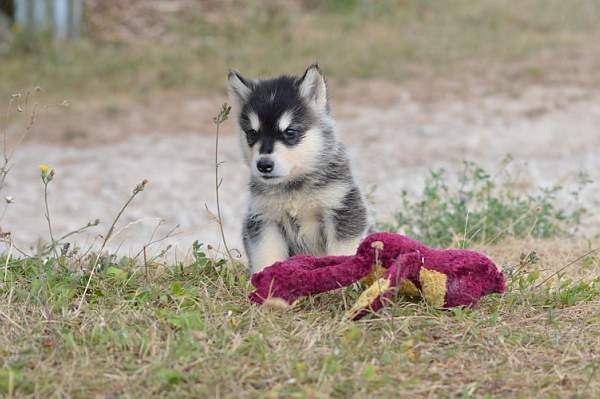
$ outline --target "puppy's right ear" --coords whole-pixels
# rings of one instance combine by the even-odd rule
[[[319,110],[328,112],[327,93],[327,89],[325,79],[318,65],[316,63],[309,66],[303,76],[299,79],[298,83],[301,96],[305,98],[309,103],[313,105]]]
[[[246,102],[253,88],[253,83],[242,76],[238,71],[234,70],[230,70],[228,76],[228,81],[229,87],[228,91],[230,100],[233,103],[238,106],[238,110]]]

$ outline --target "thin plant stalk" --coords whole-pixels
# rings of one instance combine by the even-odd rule
[[[58,254],[56,248],[56,242],[53,235],[52,225],[51,220],[48,202],[48,185],[49,181],[44,178],[44,197],[45,213],[45,217],[47,222],[51,243],[51,249],[54,254],[55,258],[58,258]]]
[[[81,233],[90,228],[98,225],[100,221],[98,220],[100,219],[96,219],[96,220],[88,222],[87,224],[77,229],[65,234],[62,236],[57,240],[57,244],[58,244],[67,238]]]
[[[77,307],[75,314],[76,317],[79,314],[88,291],[93,277],[100,259],[102,252],[106,246],[113,234],[116,225],[118,221],[126,209],[137,195],[142,191],[143,191],[148,182],[146,179],[139,184],[135,187],[132,193],[128,199],[121,208],[114,219],[108,231],[103,240],[100,248],[95,258],[88,278],[83,292]]]
[[[55,248],[59,246],[64,240],[70,237],[81,233],[92,227],[96,226],[100,223],[99,219],[93,220],[95,221],[90,221],[85,225],[75,230],[71,231],[67,233],[55,240],[53,244],[44,250],[42,254],[44,256],[48,254],[49,252],[53,252]]]
[[[6,121],[5,120],[6,125],[2,132],[3,148],[3,161],[0,167],[0,190],[4,187],[6,178],[11,168],[10,162],[14,154],[15,150],[31,132],[38,117],[40,110],[47,108],[38,104],[33,104],[32,109],[30,113],[28,122],[24,129],[24,131],[13,146],[9,152],[7,141],[7,130],[9,115],[15,99],[22,97],[18,94],[12,97],[7,108]],[[31,93],[28,92],[25,98],[24,104],[27,108],[29,101],[31,97]],[[18,112],[25,112],[19,104],[16,108]]]
[[[9,120],[9,116],[11,111],[11,109],[14,99],[14,95],[9,101],[6,112],[5,117],[5,124],[2,131],[3,149],[2,147],[3,155],[3,164],[0,170],[0,189],[4,186],[5,177],[8,172],[7,168],[9,161],[7,145],[7,132]]]
[[[8,272],[8,265],[10,261],[12,255],[12,251],[13,247],[12,242],[11,243],[6,260],[4,267],[4,276],[3,280],[5,284],[7,282]]]
[[[221,237],[228,257],[231,263],[233,263],[234,259],[228,246],[224,232],[223,221],[221,213],[219,191],[222,180],[219,176],[219,167],[221,163],[218,158],[219,140],[219,135],[220,125],[228,119],[231,108],[227,103],[223,103],[220,113],[212,119],[216,126],[215,139],[215,191],[217,214],[217,222],[219,226]]]
[[[534,287],[532,288],[536,289],[540,287],[572,265],[585,258],[590,255],[594,254],[596,252],[600,251],[600,247],[597,247],[593,249],[588,251],[582,255],[574,259],[553,273],[551,274],[539,283]]]

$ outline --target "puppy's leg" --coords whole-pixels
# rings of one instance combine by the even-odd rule
[[[334,217],[327,221],[325,226],[326,244],[326,254],[332,256],[341,256],[354,255],[362,239],[363,235],[339,234],[345,232],[340,230],[340,226],[337,219]]]
[[[289,254],[289,248],[279,228],[273,223],[265,222],[260,220],[255,216],[248,216],[246,223],[246,228],[244,232],[244,244],[249,261],[249,268],[251,273],[256,273],[278,261],[287,259]]]
[[[368,218],[366,209],[359,190],[357,187],[352,187],[345,195],[339,207],[332,209],[327,230],[327,251],[329,255],[354,255],[361,240],[368,229]]]

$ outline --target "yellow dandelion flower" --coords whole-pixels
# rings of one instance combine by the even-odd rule
[[[45,164],[41,164],[40,166],[39,164],[39,170],[43,173],[47,173],[49,170],[49,166]]]

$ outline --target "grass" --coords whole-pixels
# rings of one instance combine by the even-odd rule
[[[537,246],[540,254],[516,255],[525,245],[517,242],[487,248],[507,273],[510,288],[505,295],[485,297],[478,308],[440,311],[399,298],[394,306],[359,323],[342,319],[346,306],[358,295],[353,288],[308,299],[289,312],[279,313],[251,305],[246,298],[250,288],[242,267],[215,260],[202,246],[196,245],[194,262],[170,266],[153,262],[147,271],[127,258],[106,260],[92,284],[83,309],[76,317],[73,312],[85,285],[88,270],[77,268],[70,253],[58,259],[1,259],[8,268],[8,276],[0,290],[0,393],[9,396],[88,396],[247,397],[450,396],[593,397],[599,388],[598,333],[600,325],[600,258],[590,254],[582,262],[538,287],[543,277],[586,249],[567,241],[531,241],[524,247]]]
[[[415,76],[453,77],[457,71],[461,76],[489,72],[513,82],[521,77],[528,79],[542,79],[552,70],[562,67],[555,62],[556,58],[567,59],[592,51],[600,33],[597,21],[600,14],[600,4],[592,0],[574,0],[567,3],[559,0],[524,0],[510,6],[499,0],[438,2],[421,0],[395,1],[369,1],[327,1],[267,2],[246,2],[244,6],[221,4],[215,8],[189,7],[178,13],[149,14],[148,19],[158,21],[148,26],[143,24],[145,14],[131,16],[126,12],[104,15],[110,8],[91,8],[89,33],[84,39],[58,46],[43,37],[33,37],[25,32],[19,32],[13,41],[0,47],[0,55],[3,59],[0,93],[9,94],[23,87],[41,86],[59,98],[98,98],[104,94],[144,96],[157,91],[187,89],[200,92],[222,90],[227,68],[234,67],[251,76],[290,72],[299,73],[314,60],[319,60],[331,77],[342,82],[356,78],[376,78],[403,82]],[[146,28],[148,34],[117,35],[131,26],[132,33]],[[547,64],[540,60],[543,56],[553,61]],[[129,17],[142,22],[131,23]],[[152,35],[157,29],[163,34]],[[498,63],[504,68],[493,68]]]

